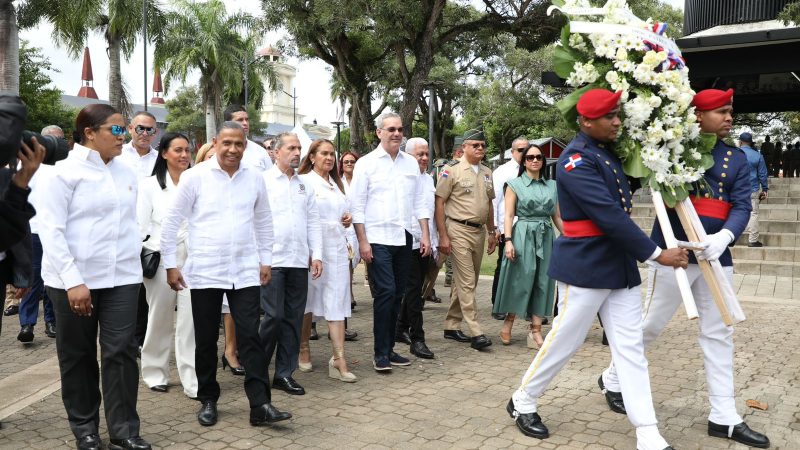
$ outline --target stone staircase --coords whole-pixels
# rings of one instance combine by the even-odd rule
[[[761,202],[759,214],[760,241],[765,245],[761,248],[747,248],[747,234],[743,233],[733,248],[734,267],[735,273],[745,275],[758,275],[800,278],[800,179],[769,178],[769,198]],[[634,195],[632,216],[635,222],[649,234],[655,219],[655,214],[649,190],[643,189]]]

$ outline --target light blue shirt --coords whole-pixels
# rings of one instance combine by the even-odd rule
[[[750,169],[750,179],[752,192],[757,192],[760,186],[764,192],[768,191],[768,173],[764,159],[760,152],[748,146],[742,146],[741,149],[745,152]]]

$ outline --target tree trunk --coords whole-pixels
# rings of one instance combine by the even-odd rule
[[[203,99],[205,107],[205,116],[206,132],[207,142],[210,142],[212,137],[216,136],[216,130],[217,126],[216,117],[216,103],[213,95],[207,92],[203,92]]]
[[[131,116],[130,103],[126,94],[122,79],[121,68],[121,41],[119,37],[111,35],[108,31],[106,34],[108,47],[107,49],[109,60],[109,102],[115,108],[127,119]]]
[[[374,133],[374,125],[372,121],[371,96],[369,87],[360,92],[356,93],[352,103],[357,112],[357,122],[356,127],[351,130],[351,146],[353,146],[358,150],[360,154],[364,154],[372,149],[369,141],[367,141],[367,136]]]
[[[18,29],[16,19],[16,12],[11,0],[0,0],[0,91],[11,93],[15,95],[19,95],[19,46]]]

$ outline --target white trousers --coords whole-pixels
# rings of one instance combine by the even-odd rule
[[[639,288],[610,290],[581,288],[558,282],[559,298],[558,315],[554,320],[551,330],[522,380],[521,385],[512,397],[517,411],[521,413],[536,412],[536,402],[548,385],[584,342],[589,329],[599,312],[614,359],[620,367],[620,381],[630,422],[636,427],[657,425],[651,394],[647,362],[644,352],[641,323],[641,298]]]
[[[698,265],[691,263],[686,271],[697,308],[700,333],[698,340],[703,353],[711,411],[708,420],[721,425],[736,425],[743,421],[736,411],[734,391],[733,366],[734,349],[733,338],[733,327],[725,326]],[[650,261],[648,272],[648,283],[644,309],[643,332],[645,347],[655,340],[682,303],[673,269]],[[617,371],[617,356],[612,354],[612,363],[603,375],[605,385],[608,390],[619,392],[622,368]],[[733,266],[723,267],[730,281],[733,277]],[[628,404],[628,398],[623,392],[626,408]]]
[[[152,279],[145,278],[146,298],[149,306],[148,323],[141,356],[141,367],[142,377],[147,386],[167,385],[169,380],[169,361],[173,340],[175,348],[175,357],[179,376],[186,395],[193,398],[197,395],[198,384],[195,368],[195,341],[190,292],[188,288],[177,292],[171,289],[167,282],[166,271],[162,263]],[[178,244],[178,263],[181,267],[186,257],[186,250],[184,244]]]

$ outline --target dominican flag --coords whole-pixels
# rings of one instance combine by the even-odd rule
[[[662,35],[666,32],[667,28],[667,24],[657,22],[653,24],[652,29],[653,33],[660,35]]]
[[[565,161],[564,166],[565,170],[568,172],[572,170],[577,167],[583,163],[582,160],[581,156],[577,154],[574,154]]]

